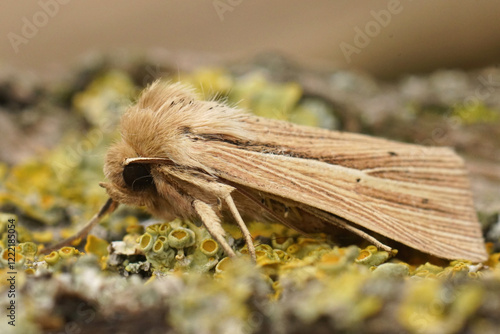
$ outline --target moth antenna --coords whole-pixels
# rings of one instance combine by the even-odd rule
[[[239,212],[231,196],[232,195],[225,196],[225,200],[243,235],[246,242],[249,253],[255,264],[256,258],[255,246],[252,237]]]
[[[76,240],[86,238],[88,234],[94,226],[98,224],[103,217],[107,214],[114,212],[120,203],[113,201],[110,197],[96,215],[95,214],[92,218],[82,229],[72,236],[63,240],[62,241],[50,246],[43,249],[38,253],[43,254],[47,254],[58,249],[62,247],[69,246]]]

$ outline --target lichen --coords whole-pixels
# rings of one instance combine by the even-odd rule
[[[407,295],[402,304],[399,311],[399,318],[404,327],[412,333],[453,333],[458,331],[465,324],[467,320],[480,306],[482,302],[484,291],[478,286],[474,284],[468,284],[460,289],[452,289],[444,282],[436,280],[424,280],[416,282],[408,288]]]
[[[105,151],[115,137],[119,116],[139,90],[126,70],[98,71],[69,103],[77,119],[84,120],[83,133],[73,130],[63,134],[59,144],[38,157],[15,165],[0,164],[0,260],[1,288],[5,289],[8,260],[6,221],[12,218],[18,223],[15,268],[18,272],[19,319],[30,333],[63,331],[69,320],[83,332],[91,332],[102,326],[139,324],[144,331],[154,326],[160,332],[198,333],[203,331],[216,333],[229,332],[366,332],[370,331],[424,333],[459,332],[466,328],[472,332],[494,332],[498,327],[498,301],[500,297],[500,255],[496,240],[488,244],[489,259],[482,265],[461,261],[430,261],[417,252],[406,259],[371,246],[360,248],[356,245],[341,247],[323,234],[303,236],[279,224],[247,222],[256,246],[257,263],[252,263],[237,226],[224,224],[228,242],[238,255],[229,259],[205,228],[186,220],[154,221],[140,209],[124,207],[105,219],[87,239],[45,255],[39,251],[54,241],[71,235],[96,212],[107,196],[97,183],[103,180],[102,167]],[[313,125],[339,126],[329,101],[313,97],[304,98],[304,90],[298,82],[280,83],[270,82],[260,69],[241,77],[221,68],[211,68],[180,75],[183,82],[194,84],[198,94],[207,98],[225,99],[231,104],[268,116]],[[479,105],[463,111],[458,109],[452,113],[468,124],[495,122],[488,107]],[[2,289],[0,303],[4,308],[6,292]],[[93,314],[93,319],[83,318],[85,314]]]
[[[105,240],[98,237],[94,235],[89,235],[87,239],[86,244],[84,249],[86,253],[90,253],[95,255],[99,258],[107,257],[108,253],[108,249],[109,243]]]
[[[453,111],[453,116],[457,117],[459,120],[465,124],[485,123],[491,123],[500,121],[500,113],[496,110],[490,108],[480,102],[477,102],[466,105],[460,104],[455,107]]]
[[[362,264],[370,266],[377,266],[383,263],[388,259],[390,255],[387,251],[382,251],[376,248],[376,247],[372,245],[360,251],[360,253],[356,259],[356,262]]]

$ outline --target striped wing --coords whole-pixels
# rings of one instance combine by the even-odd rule
[[[314,129],[282,122],[250,118],[247,126],[262,139],[244,144],[218,140],[211,141],[209,146],[201,141],[199,149],[205,151],[203,164],[215,171],[218,177],[265,192],[290,199],[333,214],[407,245],[440,257],[452,259],[460,258],[475,261],[484,261],[487,257],[480,227],[474,209],[466,173],[461,159],[450,149],[426,147],[394,142],[362,135]]]

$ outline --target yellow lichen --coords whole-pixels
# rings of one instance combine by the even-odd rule
[[[144,231],[144,227],[138,224],[133,224],[128,226],[127,226],[126,230],[127,234],[142,234]]]
[[[139,242],[139,247],[142,251],[146,252],[150,250],[153,246],[154,242],[154,236],[147,232],[140,237]]]
[[[55,265],[59,260],[60,256],[58,252],[54,251],[49,254],[44,256],[44,261],[48,263],[47,264],[51,265]]]
[[[377,276],[386,277],[404,277],[409,276],[410,271],[408,265],[404,263],[384,263],[380,265],[373,268],[373,275]]]
[[[80,255],[80,252],[73,247],[61,247],[63,248],[59,249],[58,253],[61,258],[65,259],[73,257],[75,255]]]
[[[272,237],[272,246],[275,248],[282,250],[286,250],[290,245],[294,243],[294,242],[293,238],[289,237],[277,237],[276,234],[273,234]]]
[[[371,266],[375,266],[379,265],[384,262],[389,258],[389,253],[385,251],[381,251],[379,250],[374,246],[369,246],[361,251],[356,260],[357,263],[366,265]]]
[[[84,249],[86,253],[90,253],[95,255],[99,258],[104,257],[108,255],[108,248],[109,244],[106,240],[96,237],[98,236],[93,235],[89,235]]]
[[[155,225],[150,225],[146,227],[146,233],[150,234],[150,235],[155,237],[159,235],[159,229],[160,225],[158,224],[153,224]]]
[[[124,110],[127,106],[131,98],[137,94],[137,91],[129,76],[124,72],[117,70],[113,70],[105,73],[94,80],[86,89],[86,90],[75,95],[73,102],[74,107],[81,113],[82,113],[91,124],[100,126],[102,123],[102,115],[108,115],[110,110]],[[115,113],[119,115],[120,111]]]
[[[457,117],[465,124],[486,123],[496,122],[500,119],[500,115],[498,111],[490,108],[480,102],[478,102],[467,106],[463,105],[457,105],[453,111],[453,115]]]
[[[220,274],[227,270],[228,268],[231,264],[231,259],[228,257],[224,257],[226,258],[221,259],[215,267],[215,269],[216,273]]]
[[[160,240],[158,238],[154,244],[152,248],[152,251],[156,253],[158,253],[163,252],[165,244]]]
[[[203,99],[207,99],[211,98],[216,94],[226,94],[231,91],[234,86],[234,82],[229,73],[222,69],[218,68],[203,68],[196,70],[190,74],[183,77],[183,83],[188,83],[197,89]]]
[[[214,240],[210,238],[211,239],[207,239],[203,240],[200,246],[200,249],[205,255],[210,256],[215,256],[219,251],[219,247],[218,243]]]
[[[168,236],[168,240],[169,246],[174,248],[181,249],[187,247],[189,247],[193,245],[195,241],[195,233],[190,230],[186,228],[180,227],[176,227],[170,232]]]
[[[415,269],[412,273],[412,275],[419,277],[428,277],[431,275],[435,276],[443,271],[443,268],[439,266],[434,265],[428,262],[422,265],[421,265]]]
[[[170,224],[166,223],[163,223],[158,226],[158,233],[162,236],[166,236],[170,233],[171,229],[171,228]]]
[[[25,263],[26,259],[26,257],[18,251],[13,251],[12,248],[6,248],[2,250],[0,257],[0,263],[4,266],[6,266],[12,264],[16,266],[17,267],[21,266]],[[20,249],[16,247],[18,250]]]
[[[38,243],[49,243],[53,241],[54,239],[54,234],[52,231],[48,230],[44,231],[35,231],[32,233],[33,237],[33,241],[37,242]]]
[[[463,326],[469,315],[476,311],[481,304],[483,296],[483,291],[479,286],[473,285],[469,285],[464,289],[448,291],[446,286],[440,280],[423,280],[416,281],[408,287],[407,295],[403,301],[399,311],[399,318],[402,325],[411,332],[420,333],[453,333]]]

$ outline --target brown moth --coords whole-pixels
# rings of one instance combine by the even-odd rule
[[[462,259],[479,262],[487,259],[482,233],[476,215],[463,162],[451,149],[408,144],[357,134],[325,130],[254,116],[216,101],[200,101],[183,85],[155,82],[144,91],[136,104],[125,113],[121,122],[121,141],[112,146],[107,154],[104,171],[110,182],[101,184],[114,202],[146,207],[153,215],[167,219],[180,218],[200,220],[229,256],[236,255],[224,237],[225,233],[221,226],[221,219],[236,221],[243,233],[250,253],[254,256],[252,239],[244,222],[252,220],[278,222],[303,233],[324,232],[330,233],[339,228],[353,232],[385,250],[392,250],[369,234],[375,232],[416,249],[446,259]]]

